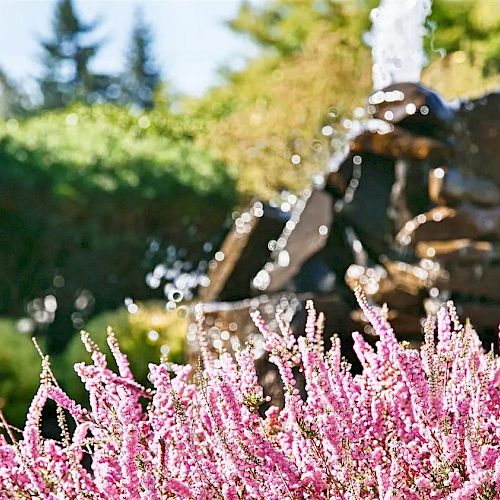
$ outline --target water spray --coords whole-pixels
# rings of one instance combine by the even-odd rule
[[[366,36],[366,40],[372,48],[372,56],[373,60],[372,75],[374,90],[379,90],[392,84],[404,82],[419,82],[422,69],[427,62],[423,46],[423,38],[426,33],[426,20],[431,11],[431,0],[381,0],[379,6],[373,9],[370,16],[372,23],[372,29]]]

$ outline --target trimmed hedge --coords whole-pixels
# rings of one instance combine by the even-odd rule
[[[234,183],[224,164],[193,143],[197,122],[188,124],[184,118],[162,111],[136,116],[127,110],[108,105],[92,107],[77,106],[70,109],[45,114],[20,123],[11,120],[0,125],[0,237],[4,243],[0,249],[2,265],[0,280],[0,315],[21,316],[32,299],[54,296],[57,302],[55,317],[38,312],[39,327],[50,332],[47,345],[52,352],[61,350],[75,328],[80,328],[89,314],[117,307],[126,296],[142,299],[162,297],[161,289],[151,290],[145,283],[144,276],[156,264],[163,261],[169,247],[185,261],[196,264],[202,257],[203,243],[220,235],[223,224],[236,199]],[[31,305],[32,315],[43,308],[43,300]],[[83,293],[86,298],[77,308],[74,304]]]
[[[15,321],[10,319],[0,319],[0,407],[9,421],[16,426],[22,426],[31,401],[37,390],[40,380],[39,376],[41,369],[41,360],[31,340],[31,336],[27,333],[18,332]]]
[[[124,353],[129,355],[131,368],[138,381],[147,386],[148,364],[157,362],[163,357],[174,363],[185,363],[185,345],[188,325],[187,312],[186,306],[181,306],[174,311],[166,311],[164,303],[158,302],[139,303],[139,310],[133,314],[129,313],[126,308],[122,307],[113,311],[107,311],[90,320],[85,328],[106,355],[111,366],[115,365],[113,357],[106,342],[108,326],[114,332]],[[82,382],[74,370],[74,364],[83,360],[90,361],[90,354],[87,353],[79,335],[75,335],[63,353],[53,359],[54,367],[57,377],[70,396],[82,403],[87,400],[87,393]]]

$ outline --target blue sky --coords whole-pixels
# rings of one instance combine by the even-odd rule
[[[121,71],[136,8],[141,5],[146,19],[151,25],[156,36],[155,51],[157,60],[163,69],[164,77],[174,84],[175,89],[186,94],[199,95],[218,81],[216,69],[222,64],[242,65],[245,58],[255,55],[258,51],[254,44],[243,36],[234,33],[223,24],[236,14],[242,0],[74,0],[78,11],[84,20],[101,19],[101,25],[96,33],[98,38],[103,39],[107,42],[92,65],[95,70],[112,73]],[[51,21],[55,0],[0,0],[0,65],[12,78],[29,87],[40,70],[38,60],[40,53],[38,40],[50,34]]]

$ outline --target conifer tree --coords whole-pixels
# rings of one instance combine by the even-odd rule
[[[160,84],[161,78],[160,72],[154,60],[153,51],[153,34],[150,27],[146,22],[141,10],[136,10],[135,23],[132,31],[124,78],[124,92],[128,101],[144,109],[149,109],[153,107],[154,99],[154,94]]]
[[[92,74],[89,68],[89,63],[96,55],[100,47],[99,43],[86,41],[91,32],[97,27],[97,23],[86,23],[79,18],[72,0],[58,0],[53,17],[53,36],[48,40],[42,41],[42,46],[44,51],[42,59],[45,69],[44,74],[40,81],[40,87],[44,100],[43,107],[48,108],[53,108],[65,106],[76,100],[86,100],[91,92],[99,92],[104,90],[108,82],[106,77]]]
[[[31,103],[29,99],[18,86],[15,82],[11,80],[5,72],[0,67],[0,117],[7,118],[26,115],[29,111],[31,106]]]

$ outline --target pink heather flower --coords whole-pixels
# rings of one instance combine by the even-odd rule
[[[256,310],[251,315],[262,335],[271,362],[277,366],[284,390],[284,408],[270,407],[263,417],[260,406],[268,401],[255,370],[254,354],[251,344],[233,356],[225,352],[215,359],[199,316],[202,362],[198,368],[160,363],[149,365],[150,390],[136,382],[112,332],[107,341],[120,373],[109,370],[105,357],[85,332],[82,337],[93,363],[74,366],[89,393],[90,406],[87,410],[67,396],[52,378],[45,376],[28,412],[25,429],[18,440],[9,426],[7,436],[0,435],[0,498],[67,499],[72,498],[160,500],[166,498],[189,499],[338,499],[342,500],[383,499],[453,499],[500,498],[500,359],[484,349],[470,324],[462,325],[451,302],[438,312],[436,321],[429,318],[424,329],[424,342],[420,350],[408,349],[399,344],[387,320],[357,291],[360,306],[378,338],[374,348],[357,332],[353,333],[354,347],[363,371],[355,376],[342,359],[338,337],[333,337],[330,352],[324,353],[322,318],[308,302],[305,335],[297,338],[280,312],[276,316],[277,331],[271,330]],[[50,398],[77,422],[72,436],[64,430],[60,442],[43,438],[39,430],[43,406]],[[299,370],[304,378],[305,395],[300,393],[294,374]],[[91,471],[84,469],[81,458],[90,453],[92,460]]]
[[[133,380],[133,375],[130,368],[127,356],[120,351],[119,346],[114,333],[110,327],[108,327],[107,334],[107,343],[115,359],[119,372],[120,376],[124,378]]]

